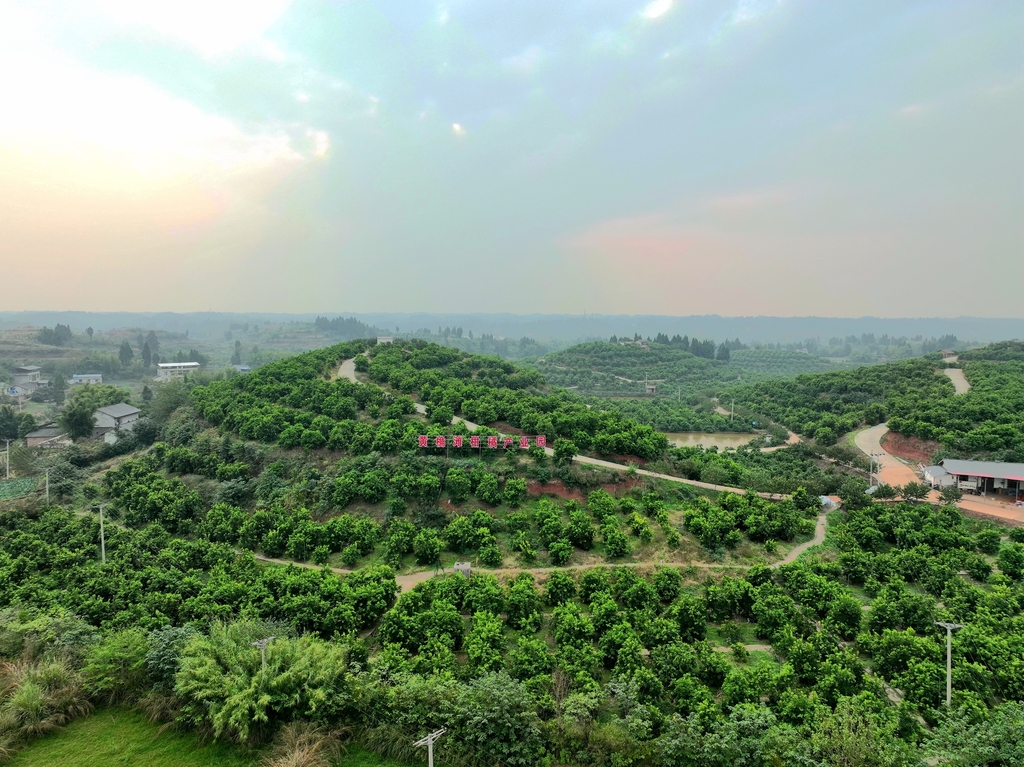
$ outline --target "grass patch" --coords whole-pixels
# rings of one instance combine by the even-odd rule
[[[7,764],[11,767],[115,767],[119,765],[153,767],[257,767],[262,751],[228,743],[203,742],[193,735],[170,730],[163,731],[139,713],[121,709],[101,709],[93,715],[76,720],[61,730],[39,739],[14,756]],[[336,767],[413,767],[410,763],[383,757],[368,751],[356,744],[349,744]]]
[[[37,740],[15,756],[8,764],[12,767],[93,767],[97,765],[144,765],[148,767],[254,767],[258,762],[260,753],[225,743],[203,743],[194,736],[169,730],[162,733],[140,713],[116,709],[107,709],[74,721],[62,730]]]

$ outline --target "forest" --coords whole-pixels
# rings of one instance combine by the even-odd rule
[[[290,723],[308,723],[323,738],[348,738],[389,757],[413,758],[412,740],[443,726],[450,731],[438,745],[439,763],[457,765],[808,765],[1016,764],[1024,757],[1018,732],[1024,724],[1024,535],[926,503],[872,501],[852,452],[825,439],[774,451],[673,448],[651,426],[551,386],[537,371],[417,341],[388,345],[352,341],[289,358],[227,381],[166,383],[155,390],[136,435],[113,447],[78,444],[50,458],[51,506],[38,493],[0,502],[0,652],[8,661],[0,704],[0,746],[8,753],[98,705],[134,706],[154,720],[229,742],[259,744],[275,741]],[[786,403],[800,418],[833,416],[837,428],[874,407],[929,414],[923,392],[945,402],[950,385],[930,361],[801,378],[756,405],[785,423]],[[418,448],[418,434],[450,435],[477,433],[547,434],[554,451]],[[659,481],[571,461],[585,452],[636,462],[677,477],[774,493],[773,499]],[[999,401],[1008,362],[968,361],[963,365],[978,393]],[[935,621],[963,624],[953,635],[952,707],[945,707],[945,633]],[[819,495],[839,495],[845,506],[825,515]],[[359,383],[337,376],[340,362],[353,359]],[[471,562],[471,577],[449,572],[455,560]],[[799,554],[826,522],[825,540]],[[97,503],[106,517],[102,541]]]

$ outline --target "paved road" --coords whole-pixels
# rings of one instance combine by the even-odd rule
[[[892,485],[904,485],[910,482],[921,481],[912,469],[887,452],[881,447],[880,440],[888,430],[887,424],[880,424],[855,434],[855,444],[865,455],[882,454],[878,460],[881,466],[879,474],[880,481]],[[962,510],[973,516],[981,516],[1018,525],[1024,526],[1024,508],[1016,507],[992,499],[972,496],[966,496],[956,504]],[[935,503],[939,502],[938,492],[932,491],[926,500]]]
[[[920,481],[915,472],[901,461],[884,450],[881,444],[881,439],[889,430],[886,422],[863,430],[856,434],[854,440],[857,448],[867,455],[876,454],[876,460],[880,467],[878,474],[880,481],[893,486],[902,486],[912,482]]]
[[[944,373],[949,377],[953,384],[955,389],[955,394],[960,395],[966,393],[970,388],[970,384],[967,380],[962,369],[956,368],[945,368]]]

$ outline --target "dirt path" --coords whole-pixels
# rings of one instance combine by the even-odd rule
[[[483,569],[477,571],[492,575],[514,576],[520,573],[542,574],[557,571],[573,571],[619,567],[642,568],[662,566],[691,567],[702,569],[727,569],[744,570],[749,569],[749,565],[694,562],[683,562],[651,561],[616,563],[595,563],[557,567],[515,568]],[[818,516],[814,535],[812,539],[796,546],[783,559],[769,565],[773,569],[792,562],[811,547],[819,545],[824,541],[827,525],[827,515],[823,512]],[[439,574],[437,570],[424,570],[395,576],[400,591],[406,591],[419,584],[427,581]],[[260,561],[284,566],[291,565],[308,569],[321,569],[321,566],[310,563],[268,557],[254,552],[254,557]],[[331,572],[343,575],[353,573],[351,569],[330,567]]]
[[[358,383],[356,376],[355,366],[355,362],[354,358],[342,360],[332,380],[343,378],[346,378],[354,383]]]
[[[743,647],[749,651],[755,651],[772,652],[773,648],[769,645],[763,644],[744,644]],[[716,652],[720,652],[724,653],[733,651],[731,646],[716,646],[711,649]]]
[[[1009,522],[1013,526],[1024,526],[1024,508],[1014,506],[984,497],[966,496],[956,504],[960,509],[973,517],[985,518],[998,522]]]
[[[956,368],[945,368],[943,372],[952,382],[954,386],[956,395],[960,395],[964,394],[970,390],[970,384],[967,380],[962,369]]]

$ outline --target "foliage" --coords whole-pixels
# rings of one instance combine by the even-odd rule
[[[258,738],[262,730],[273,730],[275,722],[287,722],[297,719],[315,722],[328,721],[344,713],[352,703],[347,672],[347,651],[344,646],[325,642],[309,635],[294,638],[280,637],[266,645],[266,667],[261,666],[261,653],[251,642],[264,639],[263,626],[236,622],[228,625],[213,624],[209,636],[196,636],[185,646],[174,690],[182,702],[182,719],[196,725],[211,724],[215,736],[226,735],[243,742]]]

